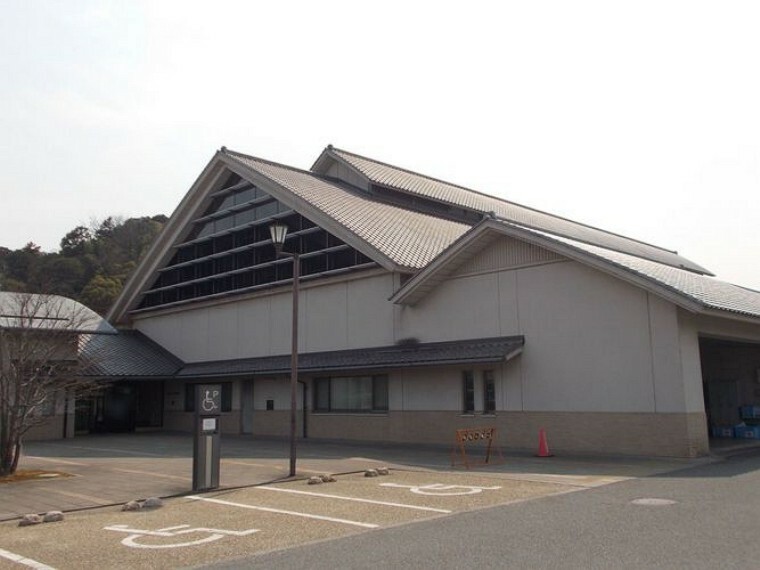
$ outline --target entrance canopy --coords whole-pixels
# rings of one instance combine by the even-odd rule
[[[524,336],[511,336],[448,342],[428,343],[409,342],[391,346],[362,349],[299,354],[299,372],[314,373],[413,367],[494,363],[507,361],[521,353],[524,343]],[[188,377],[287,374],[290,370],[290,355],[193,363],[187,364],[177,373],[176,377]]]

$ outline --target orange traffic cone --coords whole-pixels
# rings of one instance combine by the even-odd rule
[[[536,457],[551,457],[554,455],[550,453],[547,441],[545,430],[542,427],[539,431],[539,448]]]

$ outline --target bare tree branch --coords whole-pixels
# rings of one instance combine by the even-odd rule
[[[99,386],[96,379],[86,375],[85,367],[94,364],[91,356],[86,365],[80,355],[79,342],[84,333],[116,332],[96,314],[82,305],[64,297],[23,293],[0,293],[0,477],[14,472],[18,463],[22,438],[31,428],[50,420],[46,411],[54,410],[60,400],[98,390]]]

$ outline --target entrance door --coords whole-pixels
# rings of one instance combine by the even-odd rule
[[[106,391],[104,400],[104,409],[102,430],[106,432],[115,432],[134,431],[135,423],[136,401],[136,391],[134,386],[130,384],[124,383],[112,386]]]
[[[94,426],[95,398],[87,398],[85,399],[77,398],[75,404],[75,434],[85,434],[90,432]]]

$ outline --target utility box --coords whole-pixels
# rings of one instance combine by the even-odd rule
[[[220,420],[222,400],[221,395],[222,390],[221,385],[216,384],[210,385],[203,384],[195,386],[195,420],[192,487],[194,492],[219,488],[220,462]]]

